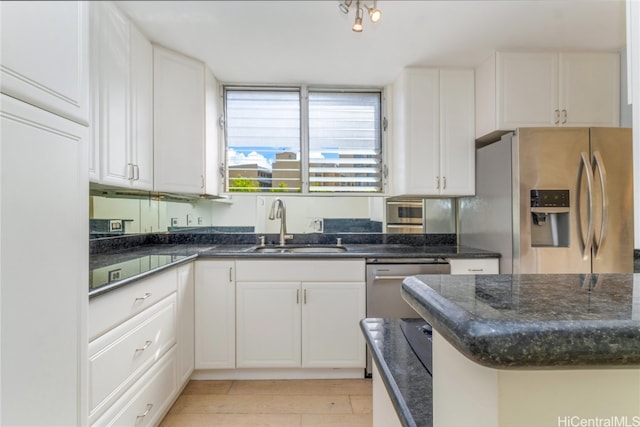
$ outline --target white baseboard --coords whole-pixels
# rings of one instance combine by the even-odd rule
[[[302,369],[292,368],[286,369],[245,368],[241,369],[233,369],[195,370],[191,377],[192,380],[274,380],[281,379],[356,379],[365,377],[364,368],[332,369]]]

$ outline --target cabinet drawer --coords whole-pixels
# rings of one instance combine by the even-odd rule
[[[483,258],[481,259],[451,259],[449,260],[451,268],[451,274],[499,274],[499,258]]]
[[[175,346],[129,390],[109,410],[105,415],[95,422],[91,426],[134,426],[139,427],[157,425],[168,409],[178,389]]]
[[[176,343],[176,293],[167,298],[97,339],[89,343],[89,400],[92,418],[96,416],[110,403],[114,400],[134,381],[144,373],[146,369],[154,363]]]
[[[356,281],[361,282],[365,281],[365,264],[364,259],[342,260],[329,259],[308,261],[300,260],[280,260],[267,259],[263,260],[236,260],[236,281],[272,281]]]
[[[166,272],[152,276],[110,292],[93,298],[89,300],[88,325],[88,332],[89,340],[93,339],[134,316],[177,290],[177,269],[173,268]]]

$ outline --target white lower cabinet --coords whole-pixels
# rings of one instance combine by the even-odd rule
[[[238,260],[236,276],[236,367],[241,368],[360,368],[365,366],[365,345],[358,323],[365,315],[365,301],[364,260],[315,260],[311,261],[295,260]]]
[[[457,258],[449,260],[452,275],[473,274],[477,275],[482,274],[499,274],[499,258],[481,258],[465,259]]]
[[[195,341],[194,308],[195,301],[194,278],[194,263],[189,263],[178,268],[177,297],[177,327],[178,369],[178,383],[185,383],[189,380],[194,369],[195,355],[194,357]]]
[[[300,367],[301,359],[301,321],[300,298],[300,282],[238,282],[237,289],[236,312],[237,316],[237,343],[236,364],[238,368],[277,367]]]
[[[195,369],[212,369],[235,368],[235,276],[235,262],[231,260],[198,260],[195,264]]]
[[[190,377],[194,366],[194,325],[193,321],[194,291],[193,263],[187,263],[90,299],[89,304],[89,379],[88,384],[89,424],[98,426],[125,425],[138,426],[157,425]]]
[[[177,381],[177,373],[176,351],[174,347],[157,363],[130,389],[98,420],[92,426],[134,426],[138,427],[159,425],[167,410],[172,403],[179,388]]]
[[[335,367],[348,368],[355,368],[364,367],[365,355],[365,347],[362,334],[358,325],[360,320],[365,317],[365,284],[360,282],[317,282],[317,283],[302,283],[302,366],[313,368]]]

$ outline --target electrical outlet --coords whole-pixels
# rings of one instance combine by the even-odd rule
[[[322,233],[323,231],[323,219],[321,218],[312,218],[309,227],[312,232],[318,232]]]
[[[177,226],[178,224],[178,218],[171,218],[171,226]]]
[[[204,222],[202,217],[198,217],[197,222],[198,225],[202,225],[203,223]]]
[[[108,282],[112,282],[115,281],[120,280],[121,276],[121,269],[116,269],[108,272]]]
[[[191,225],[193,222],[192,216],[191,214],[187,214],[186,217],[186,223],[187,225]]]

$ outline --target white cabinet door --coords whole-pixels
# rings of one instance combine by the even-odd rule
[[[178,268],[177,277],[177,349],[178,375],[178,384],[185,384],[189,379],[195,367],[195,310],[194,306],[195,302],[194,277],[194,263],[189,263]]]
[[[393,194],[435,194],[439,192],[438,185],[440,154],[439,149],[439,77],[438,70],[432,69],[406,69],[393,87],[395,121],[393,125],[394,133],[392,178]]]
[[[440,194],[458,196],[475,194],[475,167],[474,112],[475,107],[474,96],[474,71],[469,69],[440,70]]]
[[[497,52],[481,64],[476,71],[477,80],[476,91],[476,137],[490,142],[497,139],[502,133],[522,127],[567,126],[620,126],[620,58],[618,52],[591,52],[569,53],[547,52]]]
[[[394,110],[392,165],[391,195],[437,196],[446,195],[473,195],[475,191],[474,98],[474,70],[463,70],[405,69],[393,88]]]
[[[11,1],[13,2],[0,2],[1,53],[0,66],[0,90],[4,93],[46,110],[84,125],[89,125],[89,3],[80,1],[74,2],[59,1],[33,2]]]
[[[365,283],[343,282],[327,283],[302,283],[303,298],[302,313],[302,367],[315,368],[364,368],[366,364],[365,357],[365,342],[359,326],[359,321],[365,317]]]
[[[222,140],[221,133],[218,123],[219,114],[218,109],[219,90],[218,83],[215,77],[207,67],[206,72],[206,118],[205,133],[204,170],[205,177],[204,182],[205,186],[203,193],[210,195],[216,195],[220,193],[221,180],[220,169],[221,164],[220,157],[220,145],[218,142]]]
[[[235,362],[236,332],[235,311],[236,304],[235,267],[235,261],[198,260],[195,265],[195,369],[235,368]]]
[[[154,44],[154,191],[200,194],[204,192],[205,132],[205,65],[201,62],[161,47]]]
[[[129,25],[126,19],[111,2],[97,2],[93,11],[96,24],[99,57],[98,64],[92,64],[99,70],[97,77],[98,93],[96,109],[98,113],[97,123],[93,123],[99,130],[101,173],[101,182],[107,184],[128,186],[132,171],[130,164],[129,146],[130,142],[129,127],[130,56],[129,45]]]
[[[561,114],[561,126],[619,126],[620,92],[620,64],[618,53],[564,53],[559,55],[560,86],[561,90],[559,103]]]
[[[498,121],[501,129],[515,129],[520,127],[555,126],[559,120],[560,114],[558,103],[559,84],[558,79],[558,55],[554,53],[504,53],[500,52],[496,54],[497,66],[496,76],[497,86],[497,101]]]
[[[301,362],[301,295],[299,282],[237,282],[237,331],[236,364],[237,368],[280,367],[299,367]]]
[[[153,190],[153,49],[150,42],[132,23],[130,27],[130,45],[131,105],[130,137],[131,145],[129,162],[133,168],[132,180],[131,184],[134,188],[149,190]]]
[[[98,183],[120,187],[147,190],[153,190],[153,61],[152,46],[148,40],[117,8],[112,2],[96,2],[92,5],[93,57],[93,123],[95,140],[90,155],[90,178]],[[99,167],[95,165],[99,160]]]
[[[2,409],[1,425],[87,425],[87,322],[88,234],[87,197],[88,193],[87,154],[88,128],[0,93],[1,188],[0,229],[2,245],[0,264],[2,331],[2,365],[0,405]],[[38,256],[34,252],[35,240],[39,251],[47,256]],[[47,230],[47,239],[41,239],[41,230]],[[37,269],[33,266],[37,256]]]

